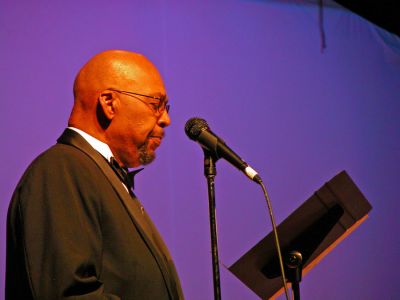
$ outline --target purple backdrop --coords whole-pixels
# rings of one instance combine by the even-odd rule
[[[72,104],[72,83],[77,70],[95,53],[112,48],[127,49],[143,53],[156,63],[164,76],[172,106],[172,124],[167,131],[167,138],[158,152],[158,159],[138,177],[137,192],[164,236],[175,260],[187,299],[213,299],[206,184],[203,174],[202,150],[185,136],[183,129],[186,119],[200,115],[240,154],[260,172],[269,189],[278,223],[285,218],[326,181],[343,169],[347,170],[373,206],[369,219],[331,253],[302,281],[303,299],[388,299],[400,295],[400,289],[396,279],[399,266],[400,243],[397,192],[400,174],[400,40],[330,1],[324,1],[324,24],[319,23],[318,7],[310,1],[181,1],[175,0],[127,1],[22,1],[0,0],[0,77],[2,96],[0,126],[2,130],[0,181],[1,210],[0,289],[4,289],[5,247],[5,225],[7,206],[16,183],[31,160],[54,142],[65,126]],[[271,230],[261,190],[225,162],[220,161],[216,181],[220,260],[229,266]],[[258,299],[223,266],[221,272],[223,299]],[[321,31],[325,33],[327,49],[321,50]]]

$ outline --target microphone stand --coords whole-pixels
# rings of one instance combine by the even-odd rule
[[[214,300],[221,300],[220,276],[219,267],[218,247],[217,238],[216,215],[215,194],[215,190],[214,179],[216,175],[216,166],[215,164],[217,160],[214,156],[211,155],[209,151],[204,149],[204,174],[207,179],[208,188],[209,206],[210,229],[211,233],[211,242],[212,264],[213,274],[214,296]]]

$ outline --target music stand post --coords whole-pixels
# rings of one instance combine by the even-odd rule
[[[300,300],[300,284],[302,277],[303,256],[302,255],[299,251],[291,251],[284,257],[285,261],[284,262],[287,269],[286,273],[287,277],[287,279],[291,284],[292,289],[294,298],[294,300]]]

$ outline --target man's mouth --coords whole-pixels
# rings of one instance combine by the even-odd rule
[[[156,148],[160,146],[162,138],[164,137],[160,135],[153,135],[149,136],[150,145],[151,144],[155,146],[155,148]]]
[[[158,133],[152,132],[149,136],[149,138],[152,139],[156,139],[161,140],[163,139],[165,135],[164,131],[160,131],[162,132],[156,132]]]

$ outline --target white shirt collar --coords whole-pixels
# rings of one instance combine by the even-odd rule
[[[112,156],[113,158],[113,154],[109,146],[105,143],[97,139],[85,132],[77,128],[73,127],[68,127],[68,129],[70,129],[76,132],[82,136],[91,146],[109,161]]]

